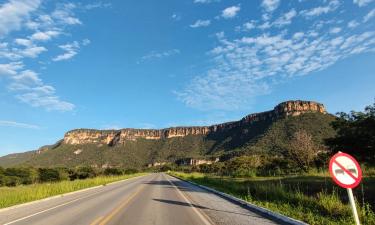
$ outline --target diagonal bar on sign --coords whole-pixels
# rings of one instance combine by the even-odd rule
[[[338,166],[352,178],[356,181],[355,182],[359,179],[356,177],[348,170],[343,166],[342,166],[335,158],[334,163]]]

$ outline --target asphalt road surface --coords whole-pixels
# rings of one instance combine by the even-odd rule
[[[0,210],[0,224],[7,225],[13,224],[18,225],[201,225],[216,224],[235,225],[244,224],[249,225],[282,224],[251,211],[214,194],[163,173],[159,173],[131,179],[98,188],[30,204],[6,210]]]

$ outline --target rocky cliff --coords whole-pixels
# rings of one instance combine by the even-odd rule
[[[66,133],[63,140],[63,144],[69,144],[73,145],[80,144],[103,144],[112,146],[125,143],[127,141],[134,141],[139,138],[150,139],[161,139],[177,137],[183,137],[189,135],[207,135],[211,133],[218,132],[233,128],[238,126],[242,126],[256,121],[267,120],[274,120],[289,116],[297,116],[306,112],[326,113],[324,105],[316,102],[308,101],[299,101],[289,101],[278,104],[273,110],[260,113],[251,114],[237,121],[207,126],[181,127],[177,127],[162,129],[129,129],[129,128],[118,130],[104,130],[82,129],[73,130]]]

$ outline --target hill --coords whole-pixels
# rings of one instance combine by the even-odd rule
[[[66,133],[63,140],[52,146],[46,147],[32,154],[28,153],[19,156],[19,160],[9,161],[9,156],[0,157],[0,166],[12,166],[18,164],[37,166],[66,166],[70,167],[84,165],[101,167],[114,166],[137,168],[156,162],[174,162],[182,158],[201,158],[225,156],[253,152],[261,152],[267,154],[282,154],[292,134],[299,129],[303,129],[310,133],[318,144],[323,143],[323,139],[334,136],[334,131],[329,124],[334,120],[334,116],[327,114],[323,105],[319,103],[307,101],[288,101],[278,105],[272,110],[266,112],[251,114],[237,121],[209,126],[195,127],[178,127],[162,129],[137,129],[103,130],[81,129],[70,131]]]

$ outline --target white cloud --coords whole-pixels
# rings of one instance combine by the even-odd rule
[[[14,42],[19,45],[21,45],[27,47],[32,46],[32,41],[28,40],[30,39],[16,38]]]
[[[268,29],[272,27],[272,23],[271,23],[267,21],[268,22],[265,22],[262,24],[258,26],[258,28],[264,30],[264,29]]]
[[[57,36],[60,35],[60,32],[51,30],[51,31],[40,32],[40,31],[33,34],[31,37],[32,40],[44,41],[49,40],[52,38]]]
[[[76,4],[70,3],[56,3],[55,7],[50,13],[46,13],[47,7],[41,7],[41,0],[8,0],[6,3],[0,4],[0,38],[12,40],[7,42],[0,42],[0,76],[5,76],[9,82],[7,87],[16,97],[20,101],[35,107],[40,107],[47,110],[68,111],[75,109],[74,104],[62,100],[57,95],[54,87],[44,83],[39,74],[34,71],[27,68],[21,60],[26,57],[31,58],[36,58],[42,53],[47,51],[47,47],[39,45],[62,34],[70,34],[66,31],[69,25],[83,24],[75,15]],[[85,39],[80,42],[76,41],[63,45],[57,46],[65,52],[57,56],[52,60],[58,61],[70,58],[77,54],[80,47],[80,43],[84,46],[90,44],[90,39]],[[104,4],[95,4],[83,6],[81,3],[77,3],[81,9],[90,9],[104,6]],[[8,35],[11,31],[20,31],[20,36],[15,38]]]
[[[297,32],[293,34],[292,38],[297,40],[302,38],[302,36],[303,38],[305,34],[302,32]]]
[[[29,70],[25,70],[23,71],[19,73],[21,74],[12,77],[15,83],[20,84],[26,85],[28,86],[37,85],[41,85],[42,83],[41,79],[39,78],[38,74],[33,71]]]
[[[347,26],[350,28],[354,28],[358,26],[359,24],[357,21],[353,20],[352,20],[348,22]]]
[[[0,76],[3,75],[16,75],[18,70],[22,69],[24,66],[22,62],[9,62],[11,63],[4,64],[0,64]]]
[[[211,21],[209,20],[197,20],[195,23],[190,25],[191,28],[206,27],[210,25],[211,23]]]
[[[342,29],[339,27],[333,27],[335,28],[331,28],[329,32],[332,34],[336,34],[340,32],[341,32]]]
[[[48,50],[44,47],[40,46],[32,46],[25,48],[26,49],[18,50],[18,52],[19,54],[25,57],[34,58],[39,57],[37,56],[43,52],[47,51]]]
[[[229,19],[235,17],[240,10],[241,9],[240,6],[230,6],[232,7],[225,8],[222,12],[221,16],[226,19]]]
[[[353,0],[353,3],[358,5],[360,7],[365,6],[373,1],[374,0]]]
[[[332,0],[330,1],[329,1],[328,5],[324,6],[321,6],[307,10],[304,10],[300,12],[300,14],[307,18],[310,18],[321,15],[322,14],[326,14],[330,12],[334,11],[339,7],[340,3],[338,0]]]
[[[76,5],[72,3],[66,3],[68,4],[63,4],[57,9],[52,13],[52,18],[53,18],[64,24],[69,25],[79,25],[83,23],[77,18],[75,16],[72,10],[76,8]]]
[[[249,21],[251,22],[245,22],[247,23],[243,24],[243,28],[246,30],[250,30],[255,28],[256,27],[254,21]]]
[[[22,24],[29,15],[38,8],[41,2],[40,0],[13,0],[8,2],[1,5],[0,6],[0,37],[4,36],[5,35],[14,30],[18,30],[22,28]]]
[[[272,12],[277,9],[280,3],[280,0],[263,0],[261,6],[268,12]]]
[[[177,21],[181,20],[181,16],[176,13],[172,14],[171,18],[176,21]]]
[[[171,49],[173,50],[162,51],[164,52],[159,52],[153,51],[147,54],[141,58],[141,59],[138,63],[145,61],[147,61],[151,60],[164,58],[172,56],[178,54],[180,54],[180,50],[178,49]]]
[[[40,129],[40,127],[36,125],[24,123],[22,123],[14,121],[0,120],[0,126],[5,127],[14,127],[18,128],[35,129]]]
[[[75,42],[64,44],[66,45],[60,45],[59,48],[65,51],[64,53],[57,56],[52,59],[54,61],[60,61],[67,60],[73,57],[77,54],[80,47],[78,42],[77,41],[73,41]]]
[[[235,27],[235,30],[238,31],[249,31],[256,28],[256,21],[252,20],[250,21],[245,23],[240,26]]]
[[[363,22],[367,22],[372,18],[375,16],[375,9],[372,9],[369,13],[364,16],[363,21]]]
[[[290,77],[306,75],[318,71],[323,70],[340,60],[344,59],[356,54],[375,51],[375,31],[365,32],[359,34],[341,33],[339,37],[323,30],[319,32],[314,30],[308,30],[304,32],[299,32],[292,34],[282,33],[274,35],[266,34],[254,36],[245,36],[231,40],[220,38],[219,45],[210,51],[212,58],[212,66],[205,73],[192,79],[182,90],[176,92],[177,98],[190,107],[206,110],[234,110],[248,106],[256,96],[267,94],[271,91],[274,85]]]
[[[112,6],[112,4],[111,3],[95,2],[93,3],[89,3],[91,4],[84,5],[84,9],[89,10],[100,8],[111,8]]]
[[[8,75],[11,81],[10,85],[8,87],[9,91],[16,92],[16,98],[22,102],[30,105],[34,107],[41,107],[49,111],[55,110],[58,111],[70,111],[75,108],[74,104],[61,100],[55,93],[55,88],[49,85],[45,85],[37,73],[31,70],[23,70],[23,64],[19,62],[15,63],[5,65],[0,64],[0,75],[3,74]]]
[[[219,0],[194,0],[194,3],[198,3],[205,4],[215,2],[221,1]]]
[[[72,111],[75,107],[75,105],[71,103],[64,101],[60,100],[58,96],[52,95],[47,95],[36,91],[34,92],[29,92],[24,94],[20,94],[15,97],[20,100],[22,102],[30,105],[33,107],[40,107],[44,108],[49,111]]]
[[[284,14],[276,20],[273,24],[277,26],[277,27],[281,27],[287,25],[289,25],[294,17],[298,14],[297,13],[295,9],[291,9],[290,11]]]
[[[91,42],[90,40],[86,38],[87,39],[83,39],[82,41],[82,45],[85,46],[89,45]]]

